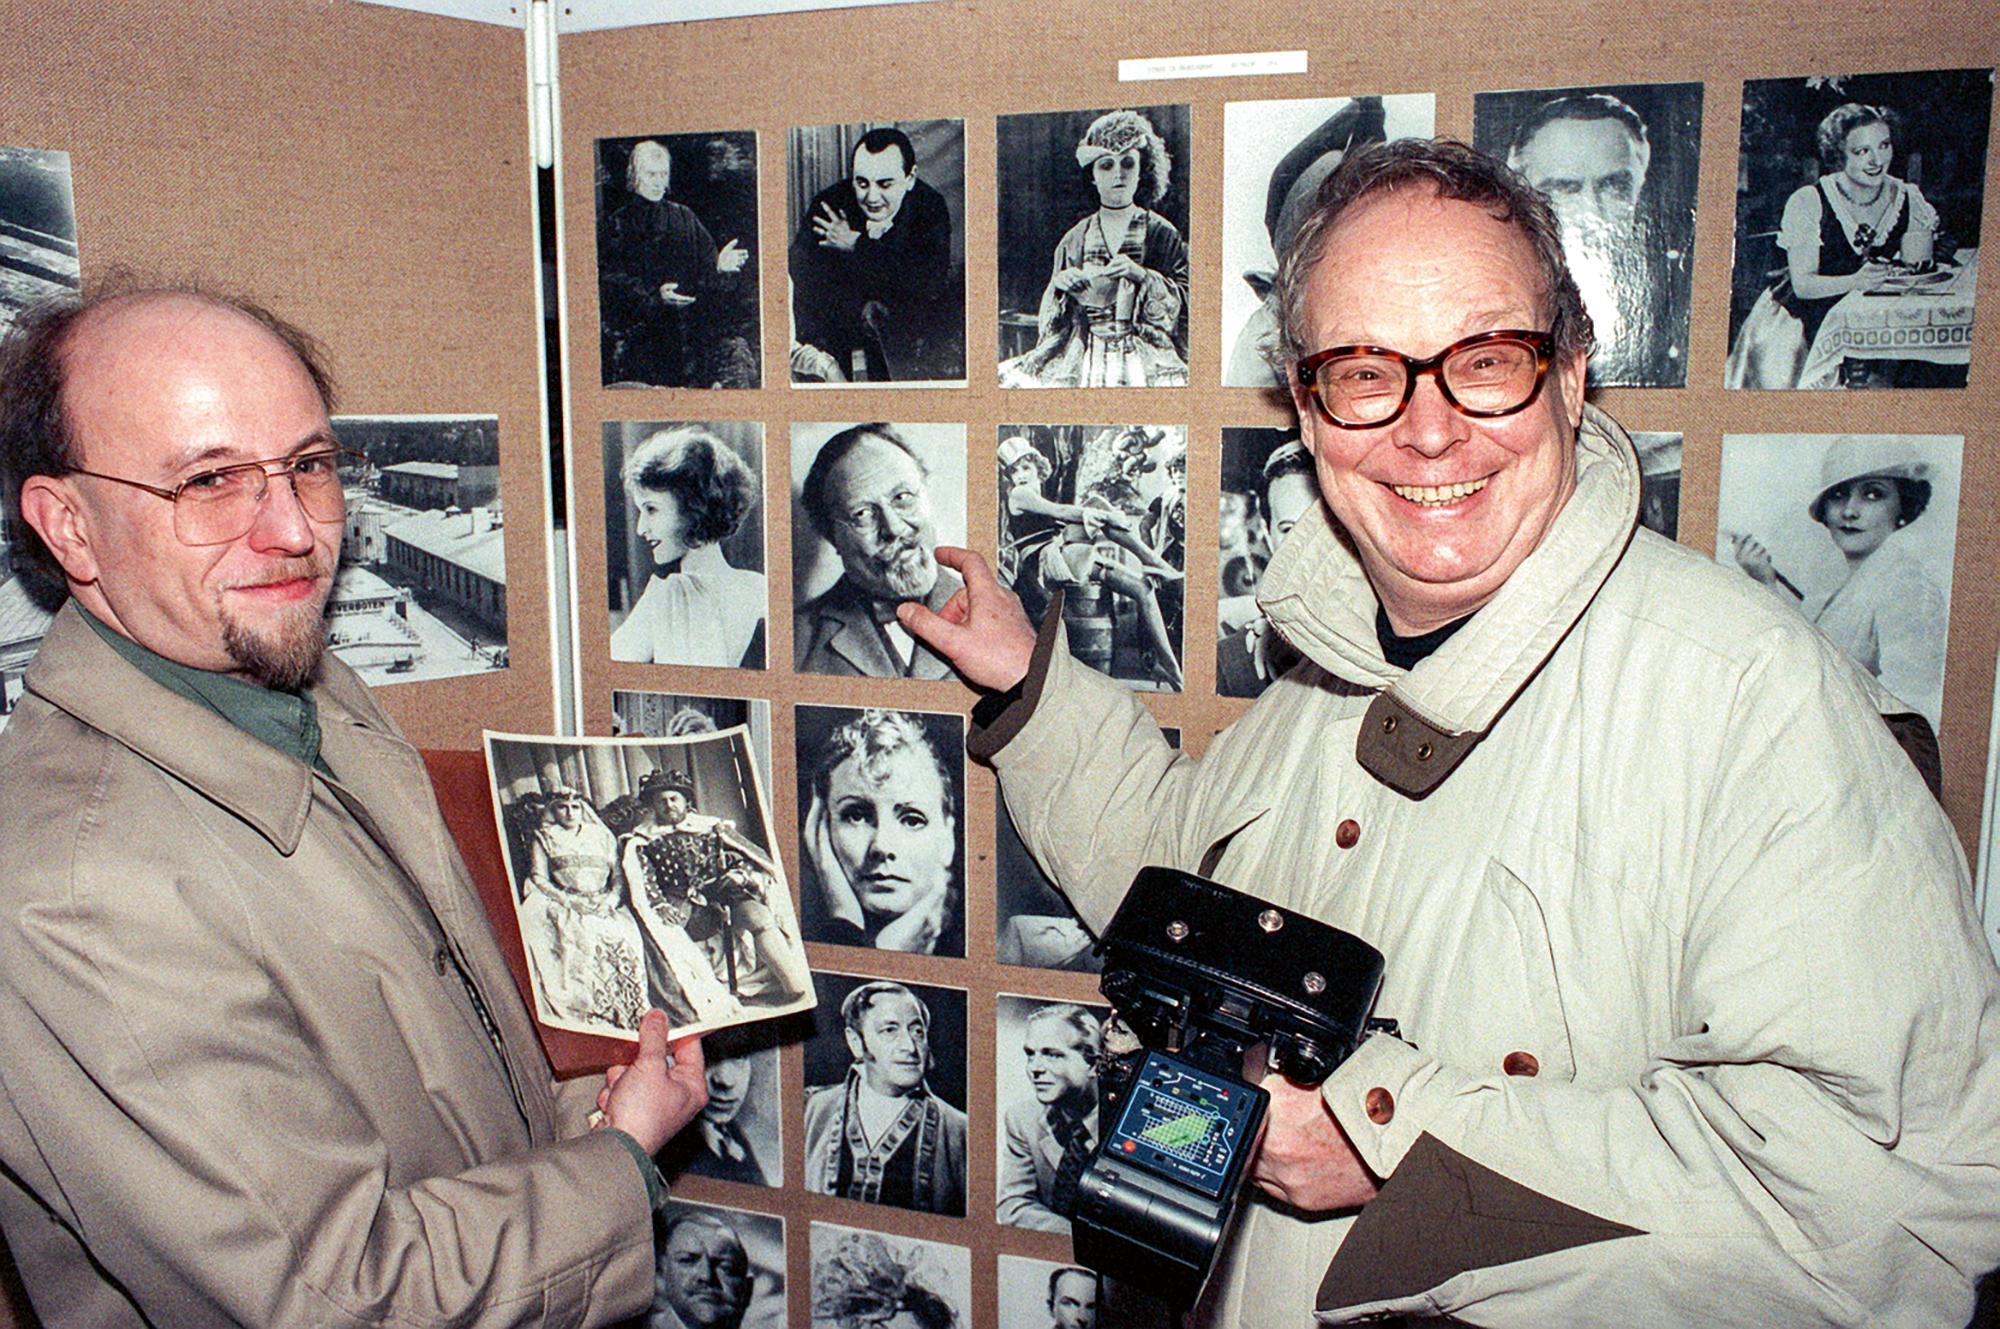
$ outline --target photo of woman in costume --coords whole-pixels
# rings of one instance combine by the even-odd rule
[[[1182,670],[1155,589],[1162,582],[1179,583],[1185,574],[1140,537],[1141,519],[1120,511],[1101,498],[1083,503],[1062,502],[1046,494],[1054,464],[1024,436],[1002,438],[997,452],[1001,509],[1005,525],[1001,555],[1001,575],[1037,618],[1056,588],[1076,589],[1099,583],[1134,606],[1155,662],[1172,691],[1182,687]],[[1113,554],[1099,554],[1100,541],[1129,553],[1133,567]]]
[[[767,604],[760,519],[760,484],[754,463],[761,460],[760,426],[739,424],[648,426],[606,424],[605,452],[610,466],[620,450],[613,431],[644,430],[607,486],[607,513],[630,514],[631,531],[608,521],[613,619],[610,658],[621,661],[748,668],[764,668]],[[634,538],[644,551],[645,566],[624,576],[628,546]],[[643,589],[619,622],[627,584],[643,578]],[[725,430],[743,436],[733,446],[718,435]]]
[[[1055,247],[1051,273],[1041,297],[1033,347],[999,365],[1002,387],[1184,387],[1188,380],[1188,255],[1183,236],[1172,220],[1151,209],[1167,195],[1173,163],[1165,140],[1145,113],[1122,108],[1096,116],[1074,148],[1074,157],[1094,192],[1096,208],[1069,227]]]
[[[921,954],[964,955],[964,877],[962,831],[963,770],[943,754],[962,752],[962,722],[958,717],[876,709],[799,707],[797,728],[800,805],[808,809],[801,825],[802,923],[807,940]]]
[[[1820,550],[1773,552],[1782,537],[1749,521],[1735,526],[1728,496],[1724,498],[1718,548],[1750,577],[1783,596],[1894,696],[1937,728],[1941,716],[1948,620],[1949,561],[1942,580],[1934,573],[1938,540],[1950,551],[1960,441],[1909,436],[1869,437],[1841,436],[1827,444],[1805,510],[1838,555],[1837,565]],[[1741,477],[1743,439],[1725,439],[1723,486]],[[1796,474],[1804,440],[1791,439],[1781,454]],[[1935,507],[1942,514],[1917,525]]]
[[[550,791],[541,822],[529,841],[529,867],[519,911],[523,940],[536,976],[538,994],[550,1014],[561,1020],[609,1024],[635,1031],[646,1006],[644,947],[636,917],[627,909],[619,885],[616,839],[589,803],[574,788],[558,787]]]

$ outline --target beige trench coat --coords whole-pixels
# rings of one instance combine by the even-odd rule
[[[579,1081],[560,1094],[433,798],[423,763],[349,670],[330,658],[313,692],[334,784],[145,677],[103,643],[72,606],[56,616],[0,745],[0,1219],[38,1314],[46,1325],[598,1325],[643,1308],[652,1293],[652,1242],[645,1186],[630,1154],[608,1135],[577,1135],[596,1086]],[[467,998],[459,965],[484,993],[506,1050],[505,1065]]]

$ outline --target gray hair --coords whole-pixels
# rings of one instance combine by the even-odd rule
[[[1280,320],[1274,363],[1287,384],[1294,364],[1317,348],[1306,345],[1306,289],[1339,219],[1354,206],[1383,193],[1426,192],[1442,200],[1466,201],[1486,210],[1494,219],[1515,225],[1535,251],[1544,300],[1552,307],[1557,356],[1590,350],[1594,343],[1592,324],[1563,252],[1558,223],[1546,198],[1500,160],[1452,139],[1404,139],[1358,147],[1322,185],[1319,194],[1280,258],[1273,294]]]

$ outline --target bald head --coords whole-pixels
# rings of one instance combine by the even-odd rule
[[[330,387],[309,339],[258,308],[194,291],[127,290],[30,313],[0,353],[0,438],[5,444],[12,499],[80,604],[107,626],[171,660],[277,687],[299,687],[315,670],[323,637],[319,616],[336,566],[340,520],[321,504],[319,517],[306,512],[290,480],[271,480],[246,533],[226,541],[190,545],[176,518],[178,490],[193,477],[224,467],[279,462],[334,446],[328,414]]]

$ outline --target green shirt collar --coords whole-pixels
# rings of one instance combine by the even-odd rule
[[[170,660],[106,626],[79,603],[75,608],[105,642],[149,678],[186,699],[207,708],[257,739],[324,772],[326,768],[319,758],[321,735],[315,704],[310,698],[253,684],[222,673],[198,669]]]

